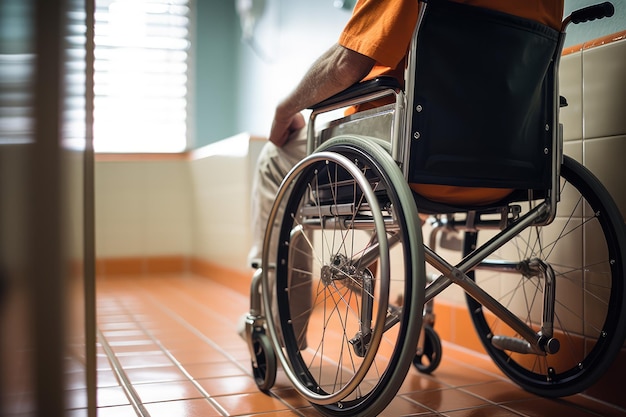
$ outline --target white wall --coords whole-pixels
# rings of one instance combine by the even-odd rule
[[[210,145],[192,153],[189,162],[192,199],[191,203],[194,223],[192,238],[192,257],[234,269],[248,270],[247,257],[251,243],[250,220],[250,185],[258,154],[265,140],[244,133],[217,143]]]
[[[259,20],[252,43],[241,43],[239,59],[239,78],[237,88],[238,99],[237,120],[238,131],[264,135],[268,133],[275,106],[296,84],[315,59],[338,40],[340,33],[350,16],[350,12],[333,6],[333,1],[289,0],[267,0],[264,14]]]
[[[188,163],[186,159],[164,160],[160,158],[151,160],[113,161],[98,161],[95,167],[96,210],[96,251],[99,258],[148,257],[170,255],[187,255],[191,252],[193,223],[191,205],[193,198]]]
[[[175,256],[187,259],[197,259],[235,269],[249,271],[247,256],[251,241],[249,221],[251,180],[257,156],[265,140],[246,134],[240,134],[179,157],[148,156],[144,160],[122,155],[121,160],[104,156],[96,164],[96,249],[98,259],[144,259]]]

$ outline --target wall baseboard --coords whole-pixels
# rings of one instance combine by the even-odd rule
[[[167,256],[101,258],[96,260],[96,277],[136,276],[156,274],[185,274],[190,273],[209,278],[223,285],[228,286],[245,295],[249,295],[251,279],[254,271],[250,269],[239,269],[231,268],[209,261],[197,258],[178,255],[171,255]]]
[[[195,258],[190,260],[190,272],[208,278],[225,286],[227,286],[245,295],[249,295],[252,276],[254,271],[252,269],[244,270],[226,267],[213,262]]]
[[[139,257],[100,258],[96,260],[96,274],[98,277],[109,276],[134,275],[158,274],[169,273],[183,273],[189,270],[189,261],[188,257],[175,255],[169,256]]]

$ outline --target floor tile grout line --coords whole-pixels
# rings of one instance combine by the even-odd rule
[[[585,398],[590,401],[600,404],[604,406],[609,407],[626,415],[626,408],[621,407],[617,405],[610,403],[588,395],[583,392],[584,393],[579,393],[578,395]]]
[[[169,316],[175,319],[180,323],[181,319],[185,323],[187,328],[192,330],[197,335],[204,339],[209,345],[217,350],[233,362],[239,364],[237,360],[219,345],[214,342],[186,320],[172,310],[167,307],[167,312]],[[175,286],[174,290],[179,293],[179,297],[183,298],[188,303],[195,305],[197,309],[201,310],[208,313],[213,317],[218,318],[223,324],[228,324],[231,322],[222,315],[216,313],[212,310],[206,308],[206,306],[192,297],[190,297],[186,292]],[[135,284],[139,288],[146,293],[147,296],[151,298],[152,303],[158,306],[165,305],[160,301],[159,301],[152,295],[146,292],[144,288]],[[248,369],[241,366],[238,367],[248,373]]]
[[[512,404],[518,402],[523,402],[529,399],[525,399],[510,401],[506,403],[499,403],[489,399],[480,395],[464,389],[465,388],[482,384],[476,384],[474,385],[468,385],[454,388],[458,391],[470,396],[474,397],[486,402],[486,406],[494,406],[505,410],[521,417],[529,417],[528,415],[521,412],[507,405],[508,404]],[[475,408],[480,408],[479,406]]]
[[[219,351],[238,367],[244,371],[248,376],[252,377],[249,373],[247,369],[240,365],[239,361],[231,355],[220,346],[191,324],[177,313],[164,305],[153,296],[150,294],[146,294],[153,304],[193,333],[212,347]],[[286,406],[291,411],[303,417],[304,417],[304,414],[300,413],[296,408],[289,404],[270,390],[267,394],[268,395],[276,399]],[[176,359],[175,364],[182,366]],[[191,376],[190,379],[194,382],[196,382]],[[191,300],[196,304],[200,304],[193,300]],[[208,398],[213,398],[208,394],[207,392]],[[146,291],[142,289],[145,293]]]
[[[410,393],[398,394],[398,396],[402,397],[407,401],[414,403],[426,409],[430,412],[443,416],[447,416],[447,413],[468,410],[478,410],[485,407],[496,406],[521,417],[528,417],[518,411],[509,408],[501,404],[496,403],[479,395],[466,391],[459,387],[447,384],[445,384],[440,388],[426,391],[448,391],[461,392],[472,397],[473,397],[486,402],[484,404],[451,410],[441,411],[432,408],[410,397]]]
[[[562,397],[552,398],[546,398],[538,396],[537,398],[541,398],[549,400],[563,405],[568,408],[572,408],[583,412],[598,416],[599,417],[603,417],[604,415],[589,409],[585,407],[582,407],[578,404],[572,403],[568,403],[566,399]]]
[[[228,411],[223,408],[193,377],[175,357],[152,333],[139,322],[137,324],[150,338],[185,376],[204,397],[208,401],[224,416],[229,416]]]
[[[521,387],[509,378],[489,371],[479,366],[477,367],[462,361],[454,357],[451,357],[450,361],[463,364],[463,365],[481,372],[486,375],[497,378],[497,379],[525,392]],[[505,404],[498,403],[476,394],[469,391],[466,388],[477,385],[481,385],[480,384],[474,384],[454,387],[458,390],[487,401],[497,406],[506,408],[522,416],[526,416],[528,415]],[[592,401],[599,403],[612,408],[617,411],[624,412],[624,409],[614,405],[600,401],[592,397],[585,396],[582,392],[578,395],[584,396]],[[463,347],[454,344],[456,350],[463,351],[467,351],[469,354],[483,356],[482,354],[470,351]],[[548,398],[535,395],[531,398],[540,398],[549,399],[557,401],[562,400],[559,398]],[[584,412],[589,412],[595,415],[602,416],[583,407]],[[528,399],[523,399],[510,402],[509,404],[526,401]],[[570,406],[580,410],[581,408],[574,404]],[[444,346],[452,343],[444,341]],[[488,360],[492,359],[487,355]]]
[[[143,405],[140,398],[122,367],[111,347],[99,328],[97,328],[97,337],[102,346],[104,351],[112,365],[114,373],[117,376],[126,395],[138,416],[143,417],[150,417],[150,414]]]
[[[519,386],[509,378],[501,374],[496,373],[484,368],[480,366],[471,365],[471,362],[466,362],[455,357],[451,356],[450,360],[453,362],[462,364],[467,367],[477,371],[483,374],[501,381],[508,382],[515,386]],[[489,355],[480,353],[469,349],[465,347],[443,340],[442,339],[442,344],[444,348],[448,348],[453,349],[460,352],[466,353],[471,356],[478,357],[483,360],[489,361],[493,364],[493,359]]]
[[[417,405],[425,409],[430,413],[434,413],[439,416],[443,416],[444,414],[443,413],[432,408],[418,401],[413,399],[409,396],[405,394],[399,394],[399,396],[403,397],[403,399],[407,401]]]
[[[213,310],[209,309],[202,303],[196,299],[189,296],[188,291],[183,290],[178,287],[173,288],[179,295],[180,297],[184,299],[189,303],[193,304],[199,309],[209,314],[213,317],[218,318],[222,323],[227,324],[231,323],[224,315],[217,313]],[[249,312],[247,310],[241,313],[243,314]],[[223,286],[224,289],[228,289],[229,287]],[[216,284],[221,286],[221,284]]]
[[[201,339],[210,346],[221,353],[229,360],[234,363],[243,371],[248,375],[250,375],[249,370],[241,365],[238,360],[222,347],[207,336],[181,316],[170,308],[166,306],[152,295],[148,293],[142,288],[147,298],[149,298],[153,305],[154,305],[173,319],[184,326],[186,328]]]
[[[422,378],[426,377],[436,382],[442,387],[431,391],[444,390],[453,391],[462,393],[486,402],[484,405],[469,407],[465,409],[453,410],[454,411],[470,410],[479,409],[488,406],[496,406],[521,417],[528,417],[528,416],[503,404],[497,403],[489,399],[474,393],[463,388],[486,384],[483,382],[479,382],[467,385],[456,385],[441,381],[431,375],[425,374],[419,374]],[[500,376],[487,371],[479,367],[470,366],[465,363],[454,360],[454,362],[459,362],[471,369],[475,369],[479,370],[487,375],[496,377],[499,379],[487,383],[500,382],[510,383],[514,387],[518,387],[514,383]],[[398,394],[406,400],[410,401],[436,413],[446,416],[445,412],[435,410],[425,405],[414,399],[410,398],[409,394]]]

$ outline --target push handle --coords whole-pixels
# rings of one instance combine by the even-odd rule
[[[583,8],[572,12],[571,17],[571,22],[575,24],[586,22],[613,16],[614,14],[614,7],[612,3],[608,2],[603,3],[594,5]]]

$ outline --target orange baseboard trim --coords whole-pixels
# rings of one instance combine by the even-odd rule
[[[228,286],[245,295],[249,294],[252,275],[254,271],[252,269],[240,270],[220,265],[214,262],[178,255],[170,256],[136,257],[102,258],[96,260],[96,277],[133,276],[140,276],[154,274],[178,274],[191,273],[208,278],[224,285]]]
[[[443,300],[439,300],[435,299],[435,305],[434,309],[435,317],[435,325],[434,327],[441,339],[453,343],[457,345],[486,355],[486,351],[477,335],[470,317],[468,309],[465,305],[459,305]]]
[[[562,53],[563,56],[589,49],[604,45],[611,43],[617,42],[626,39],[626,30],[614,33],[598,38],[587,41],[581,44],[574,45],[566,48],[565,47]]]
[[[231,268],[208,261],[196,258],[190,260],[190,272],[210,279],[221,284],[229,287],[245,295],[250,294],[250,289],[251,279],[254,271],[252,269],[246,270]]]
[[[102,258],[96,260],[96,275],[100,276],[141,275],[171,273],[182,273],[187,271],[189,262],[186,256],[172,256],[140,257]]]

